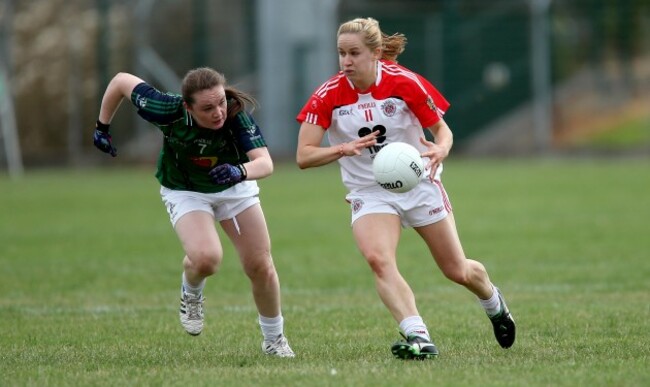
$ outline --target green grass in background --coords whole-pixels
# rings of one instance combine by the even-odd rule
[[[610,128],[606,131],[602,132],[586,137],[579,141],[579,145],[589,147],[595,150],[602,149],[622,150],[629,149],[650,149],[650,115],[639,116],[624,121],[618,125]]]
[[[287,385],[291,386],[548,385],[650,385],[647,367],[650,354],[650,263],[649,258],[650,164],[643,160],[540,161],[449,160],[445,166],[444,183],[454,205],[458,226],[467,255],[481,260],[506,295],[520,331],[514,347],[505,351],[495,343],[489,322],[471,294],[443,278],[413,230],[405,230],[399,252],[399,266],[416,293],[419,308],[442,355],[433,361],[406,362],[391,358],[389,345],[398,338],[396,326],[375,293],[371,274],[352,241],[344,192],[335,165],[301,172],[292,165],[279,165],[271,178],[261,181],[263,206],[271,231],[274,258],[282,283],[286,332],[297,355],[296,359],[276,359],[261,355],[261,338],[248,283],[228,241],[224,242],[226,256],[219,275],[207,280],[206,327],[201,337],[190,337],[181,329],[177,315],[182,251],[170,225],[151,169],[30,172],[16,182],[0,176],[0,386],[64,386],[185,385],[198,386]]]

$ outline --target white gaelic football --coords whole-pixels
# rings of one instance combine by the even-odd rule
[[[422,158],[419,151],[411,145],[401,142],[395,142],[387,145],[382,148],[375,157],[373,163],[373,171],[375,179],[381,187],[391,192],[398,193],[402,193],[407,192],[415,187],[418,183],[423,173],[424,169]]]

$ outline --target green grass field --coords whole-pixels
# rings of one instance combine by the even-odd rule
[[[370,271],[352,241],[344,192],[335,165],[301,172],[293,165],[279,165],[271,178],[260,182],[264,207],[273,242],[273,253],[282,284],[286,332],[297,355],[294,360],[265,357],[259,348],[261,337],[248,285],[229,242],[220,274],[207,280],[206,327],[201,337],[189,337],[180,326],[177,313],[182,251],[166,215],[151,168],[29,172],[19,181],[0,176],[0,386],[243,386],[418,386],[422,385],[501,386],[650,386],[650,164],[647,159],[534,161],[452,160],[447,161],[444,182],[453,204],[467,255],[481,260],[505,295],[518,324],[518,338],[513,348],[504,351],[495,343],[488,320],[471,293],[443,278],[412,229],[404,232],[399,252],[399,266],[415,291],[419,308],[441,353],[438,360],[408,363],[391,357],[389,347],[398,338],[397,327],[375,293]]]

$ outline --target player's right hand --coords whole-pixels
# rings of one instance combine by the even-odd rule
[[[93,140],[95,147],[101,151],[109,154],[113,157],[116,157],[117,153],[117,149],[113,146],[112,142],[112,138],[109,131],[109,125],[101,123],[99,120],[96,123],[96,128],[94,133]]]

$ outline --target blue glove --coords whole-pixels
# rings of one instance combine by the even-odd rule
[[[117,149],[112,145],[112,139],[109,130],[109,125],[101,123],[99,120],[96,123],[96,127],[93,138],[94,144],[96,148],[105,153],[109,153],[112,157],[116,157],[117,153]]]
[[[217,166],[211,170],[210,170],[209,174],[211,177],[213,182],[217,184],[230,185],[238,183],[246,179],[247,175],[247,172],[244,166],[241,164],[235,166],[226,163]]]

